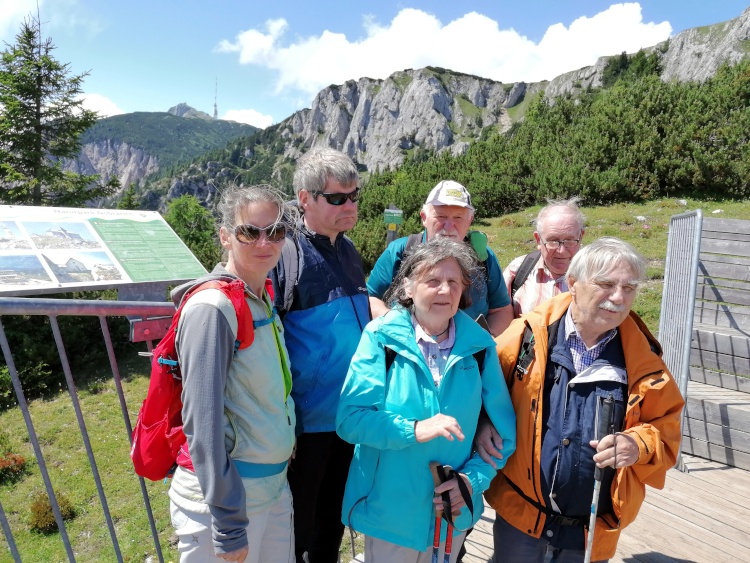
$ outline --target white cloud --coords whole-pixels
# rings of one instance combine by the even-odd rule
[[[36,14],[36,9],[37,5],[36,0],[0,0],[0,41],[4,41],[10,44],[14,43],[14,39],[16,35],[20,30],[20,25],[24,18],[31,14]]]
[[[273,124],[274,120],[272,116],[261,113],[253,109],[241,109],[237,110],[229,110],[223,115],[222,119],[227,120],[234,121],[251,125],[261,128],[265,128]]]
[[[669,37],[673,29],[668,22],[654,23],[643,22],[640,5],[636,3],[616,4],[592,17],[580,17],[567,27],[560,23],[550,26],[538,44],[510,29],[501,29],[496,21],[474,11],[446,24],[424,11],[409,8],[401,10],[388,25],[380,25],[371,15],[363,18],[364,38],[350,41],[345,35],[324,30],[320,35],[283,42],[289,24],[283,19],[267,20],[264,29],[252,29],[239,33],[234,41],[222,40],[216,48],[218,52],[238,53],[240,64],[250,64],[277,71],[276,92],[291,95],[300,91],[312,96],[326,86],[365,76],[382,79],[399,70],[432,65],[506,82],[545,80],[594,63],[599,56],[630,52],[653,45]]]
[[[125,113],[117,104],[105,96],[98,94],[84,94],[79,97],[83,99],[83,107],[86,109],[98,112],[100,117],[107,117]]]

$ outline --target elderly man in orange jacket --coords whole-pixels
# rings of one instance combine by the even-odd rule
[[[484,496],[497,513],[494,529],[496,563],[541,563],[549,551],[554,563],[583,562],[593,495],[595,467],[604,468],[593,542],[591,561],[605,561],[614,556],[620,531],[634,520],[645,496],[645,485],[663,488],[667,470],[674,465],[680,442],[680,415],[685,401],[661,357],[661,347],[631,308],[637,289],[644,279],[645,261],[630,245],[616,238],[602,238],[578,251],[567,273],[569,292],[550,299],[512,323],[496,340],[499,357],[517,416],[517,448]],[[476,440],[479,453],[498,455],[502,442],[487,423]],[[604,401],[614,406],[606,435],[596,441],[596,430]]]

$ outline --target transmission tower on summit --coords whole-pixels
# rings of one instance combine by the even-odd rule
[[[217,99],[218,87],[218,79],[216,79],[215,84],[215,93],[214,108],[213,117],[214,119],[218,119]]]

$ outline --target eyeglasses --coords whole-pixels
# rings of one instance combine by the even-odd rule
[[[283,223],[277,222],[263,228],[258,227],[251,224],[247,224],[237,225],[234,230],[235,236],[240,243],[247,244],[252,244],[257,242],[261,238],[261,233],[265,234],[266,239],[271,243],[277,243],[281,242],[285,239],[287,228]]]
[[[357,202],[359,195],[359,187],[353,191],[348,193],[328,193],[320,191],[312,191],[310,192],[314,197],[321,196],[326,200],[328,204],[335,206],[342,206],[348,198],[353,203]]]
[[[567,249],[571,250],[577,248],[580,243],[580,239],[571,239],[567,240],[554,240],[542,241],[546,248],[553,251],[558,249],[563,246]]]

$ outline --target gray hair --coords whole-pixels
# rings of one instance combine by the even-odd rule
[[[413,310],[413,300],[406,295],[406,279],[413,281],[419,280],[442,261],[452,258],[456,260],[460,269],[464,286],[459,306],[462,309],[471,305],[471,299],[468,290],[472,283],[481,273],[476,254],[468,244],[445,237],[437,237],[432,240],[416,246],[404,256],[399,271],[384,296],[385,303],[397,303],[407,309]]]
[[[289,230],[293,228],[299,216],[299,212],[296,206],[285,203],[285,196],[281,191],[267,184],[248,186],[240,186],[233,184],[222,193],[222,197],[218,207],[221,217],[222,226],[232,230],[236,225],[237,215],[239,210],[250,204],[261,202],[269,202],[275,204],[278,209],[277,222],[283,222]]]
[[[581,248],[573,258],[568,269],[567,278],[582,282],[594,281],[603,278],[618,264],[624,262],[635,276],[632,281],[639,284],[645,280],[645,260],[630,244],[615,237],[602,237]]]
[[[582,200],[577,195],[568,199],[551,199],[547,200],[547,205],[540,210],[535,221],[535,225],[536,229],[539,233],[543,233],[543,225],[548,218],[560,214],[567,214],[574,218],[578,225],[579,231],[583,231],[585,226],[585,218],[577,204]]]
[[[326,181],[330,178],[343,186],[348,186],[359,181],[359,174],[351,158],[342,152],[328,147],[316,147],[311,149],[298,160],[296,169],[293,178],[293,186],[295,195],[299,195],[300,191],[304,190],[309,192],[324,191]]]

